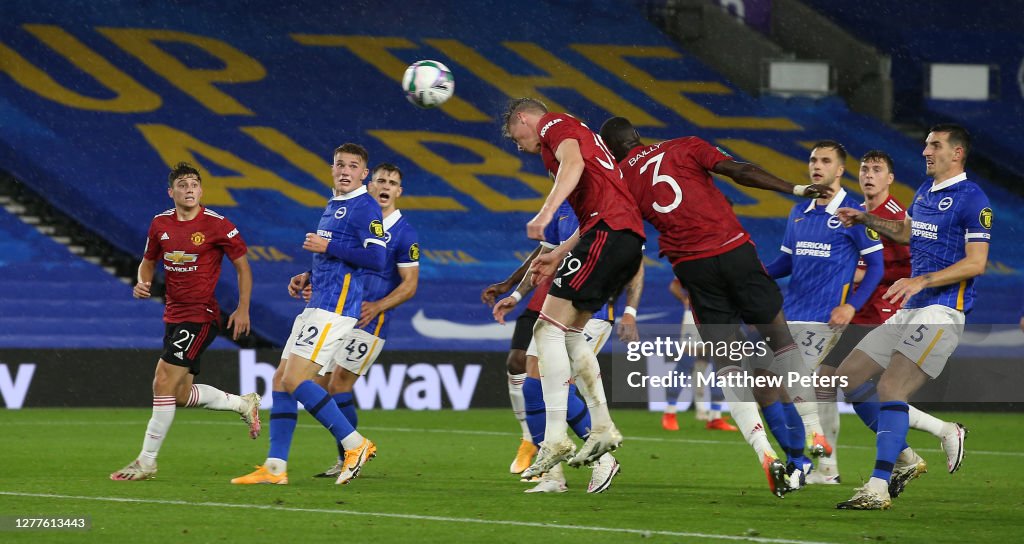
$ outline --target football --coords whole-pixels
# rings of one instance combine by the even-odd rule
[[[402,83],[407,99],[416,106],[423,108],[434,108],[446,102],[454,93],[454,81],[451,71],[442,63],[432,60],[421,60],[410,65],[405,72]]]

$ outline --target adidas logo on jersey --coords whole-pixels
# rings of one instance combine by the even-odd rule
[[[167,233],[165,232],[164,232],[161,237],[160,240],[169,240],[169,237]]]
[[[183,351],[179,351],[175,353],[174,352],[174,356],[179,359],[183,360],[184,359],[184,355]]]
[[[557,286],[561,288],[562,287],[562,283],[561,278],[555,278],[552,283]]]

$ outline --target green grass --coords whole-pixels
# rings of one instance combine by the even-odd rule
[[[914,482],[888,512],[838,512],[833,505],[848,498],[873,464],[873,437],[853,416],[844,416],[839,461],[845,483],[839,486],[812,487],[778,500],[770,494],[755,456],[737,433],[705,432],[685,413],[679,417],[684,429],[676,434],[661,431],[658,414],[621,410],[613,414],[627,441],[617,454],[624,469],[610,490],[600,496],[585,493],[590,470],[567,469],[570,491],[560,495],[526,495],[522,484],[507,471],[519,439],[509,410],[446,412],[373,411],[361,413],[361,430],[378,444],[379,456],[347,487],[308,477],[330,465],[335,455],[328,434],[306,414],[301,415],[290,462],[288,486],[232,486],[228,481],[264,461],[267,434],[252,442],[233,414],[180,409],[162,452],[158,479],[142,482],[111,482],[107,476],[137,455],[149,409],[34,409],[0,412],[3,476],[0,480],[0,515],[90,515],[93,527],[87,532],[3,532],[2,542],[270,542],[288,544],[331,540],[335,542],[530,542],[543,537],[552,542],[708,542],[720,537],[829,542],[885,542],[1002,541],[1013,539],[1024,518],[1024,486],[1019,479],[1024,458],[1024,418],[1013,414],[937,414],[962,421],[971,429],[964,468],[955,475],[946,474],[944,456],[932,437],[913,431],[910,438],[929,463],[931,472]]]

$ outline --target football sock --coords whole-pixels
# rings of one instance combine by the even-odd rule
[[[761,408],[765,422],[768,428],[780,446],[782,450],[786,453],[788,461],[794,461],[796,457],[800,456],[802,452],[802,448],[797,452],[791,441],[792,437],[786,424],[786,416],[781,402],[777,401]]]
[[[527,377],[527,373],[515,374],[508,373],[508,390],[514,416],[519,423],[521,427],[522,436],[523,440],[531,440],[531,432],[526,420],[526,408],[523,390],[524,382]]]
[[[744,438],[754,450],[759,464],[766,455],[772,458],[778,458],[777,454],[768,441],[758,410],[757,403],[743,397],[749,397],[749,389],[740,387],[739,388],[725,387],[723,392],[730,407],[732,416]],[[726,376],[729,372],[742,371],[739,367],[734,366],[719,370],[719,375]]]
[[[528,425],[531,436],[531,440],[535,445],[539,445],[544,440],[545,434],[546,412],[542,387],[541,380],[537,378],[527,377],[524,382],[522,389],[525,401],[525,419]]]
[[[612,422],[607,403],[601,372],[596,356],[580,331],[570,328],[565,334],[565,345],[572,364],[572,371],[576,386],[586,401],[594,428],[601,429],[607,428]]]
[[[585,440],[591,427],[591,419],[589,411],[586,405],[580,397],[576,394],[577,389],[575,385],[570,385],[568,393],[567,419],[567,423],[577,436]]]
[[[780,403],[784,414],[786,427],[789,432],[789,440],[792,450],[786,453],[793,458],[805,458],[804,449],[806,442],[805,428],[800,415],[795,404],[791,403]]]
[[[191,387],[186,407],[194,407],[198,406],[211,410],[241,412],[242,408],[243,402],[240,396],[224,392],[214,387],[204,384],[193,384]]]
[[[151,418],[148,423],[141,452],[138,457],[140,463],[144,468],[149,468],[155,465],[159,451],[173,421],[176,408],[175,396],[154,396]]]
[[[538,362],[544,402],[546,408],[545,439],[560,442],[567,439],[567,424],[566,420],[568,399],[568,387],[571,374],[570,362],[565,343],[565,332],[556,325],[541,318],[533,330],[539,357]]]
[[[676,414],[678,409],[677,403],[673,401],[667,401],[664,410],[664,414]]]
[[[937,438],[941,439],[944,431],[945,421],[939,419],[910,405],[908,414],[910,427],[930,433]]]
[[[346,450],[357,447],[362,443],[363,437],[356,431],[334,403],[328,393],[320,386],[309,379],[299,384],[294,391],[294,396],[296,400],[302,403],[307,412],[320,422],[337,440],[341,442]]]
[[[888,482],[897,459],[901,451],[906,447],[905,442],[906,435],[909,428],[908,403],[900,401],[888,401],[881,404],[878,419],[878,429],[876,441],[877,453],[875,467],[871,476]]]
[[[698,359],[694,361],[694,366],[692,375],[693,381],[693,401],[695,408],[707,410],[708,408],[706,401],[708,386],[703,384],[697,376],[707,375],[708,362],[703,360]],[[716,386],[711,389],[718,388]]]
[[[855,412],[870,430],[877,431],[877,419],[880,406],[874,382],[868,381],[845,393],[848,400],[852,403]]]
[[[722,415],[721,410],[721,402],[710,402],[709,405],[709,419],[713,420],[721,418]]]
[[[817,406],[818,410],[819,418],[825,437],[834,450],[831,456],[822,458],[819,462],[825,465],[837,466],[837,460],[838,451],[838,439],[840,423],[837,400],[836,388],[824,388],[815,390],[818,402]]]
[[[335,393],[332,397],[339,409],[349,422],[353,428],[358,428],[358,415],[354,400],[354,393],[350,391],[348,392]]]
[[[665,388],[666,403],[674,407],[677,403],[682,391],[682,387],[676,386]],[[677,362],[673,370],[674,375],[681,377],[686,375],[686,369],[689,368],[689,362],[685,356],[684,358]],[[677,383],[674,379],[672,383]]]
[[[272,391],[272,398],[273,402],[270,411],[270,422],[268,459],[275,459],[284,461],[288,459],[293,436],[297,423],[297,401],[291,394],[281,391]]]

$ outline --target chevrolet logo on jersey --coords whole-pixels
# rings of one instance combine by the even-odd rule
[[[369,229],[372,234],[377,237],[380,238],[384,237],[385,231],[381,221],[377,220],[373,220],[370,224]]]
[[[419,243],[415,243],[410,246],[409,251],[409,257],[411,261],[419,261],[420,257],[420,250],[418,244]]]
[[[987,229],[991,229],[993,220],[993,213],[991,208],[986,208],[980,211],[979,217],[979,221],[982,226]]]
[[[192,263],[197,261],[198,255],[196,254],[185,253],[184,251],[179,250],[172,252],[165,252],[164,257],[165,260],[177,265],[188,263]]]

